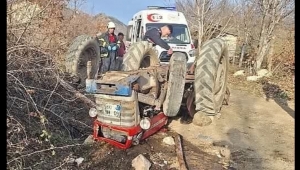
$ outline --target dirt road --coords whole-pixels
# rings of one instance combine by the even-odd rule
[[[168,127],[169,131],[165,133],[160,132],[150,137],[137,146],[134,146],[127,150],[120,150],[106,143],[95,143],[94,147],[89,147],[89,149],[79,149],[78,154],[86,159],[80,169],[97,169],[106,170],[113,169],[132,170],[131,162],[137,155],[142,154],[148,158],[152,163],[151,170],[178,169],[178,163],[174,146],[167,146],[162,142],[164,137],[174,135],[174,131],[182,135],[183,139],[183,147],[187,165],[190,170],[220,170],[222,167],[216,153],[222,146],[227,145],[231,151],[232,166],[231,169],[240,170],[294,170],[294,164],[294,106],[284,106],[277,105],[278,101],[267,100],[261,97],[255,97],[244,91],[231,89],[231,95],[229,105],[223,107],[221,117],[217,119],[208,127],[198,127],[191,124],[181,124],[179,120],[172,120]],[[73,166],[71,169],[78,169]]]
[[[231,94],[229,106],[224,106],[221,112],[222,114],[220,118],[215,120],[212,125],[205,127],[197,127],[192,124],[186,125],[179,124],[179,120],[173,120],[169,126],[173,130],[182,135],[184,139],[189,140],[192,144],[206,148],[207,152],[213,153],[214,149],[213,145],[219,146],[224,145],[228,145],[232,153],[232,158],[235,169],[244,170],[250,170],[254,169],[259,170],[290,170],[294,169],[294,143],[294,105],[285,106],[281,106],[276,102],[272,100],[266,101],[266,99],[252,96],[249,93],[238,90],[231,89]]]

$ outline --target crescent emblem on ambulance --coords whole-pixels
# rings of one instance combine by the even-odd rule
[[[162,15],[155,13],[151,14],[149,14],[147,15],[147,19],[152,22],[157,22],[162,19]]]

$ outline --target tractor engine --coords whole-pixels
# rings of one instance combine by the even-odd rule
[[[139,109],[138,104],[136,98],[136,93],[133,91],[131,95],[127,97],[128,96],[114,96],[102,94],[99,94],[95,95],[96,102],[97,108],[97,115],[96,120],[105,124],[112,126],[129,127],[136,126],[138,125],[140,121],[140,116],[135,113],[139,113]],[[101,132],[104,138],[110,138],[119,142],[123,143],[126,141],[126,137],[127,135],[125,133],[124,135],[122,131],[117,131],[115,132],[110,130],[109,127],[102,127]]]
[[[100,79],[96,80],[97,90],[93,95],[95,98],[96,108],[91,108],[89,112],[90,116],[95,118],[94,125],[94,138],[107,141],[122,148],[128,148],[129,144],[137,145],[141,139],[147,137],[147,132],[150,136],[151,131],[157,131],[157,128],[160,128],[167,123],[167,117],[162,112],[161,107],[163,99],[159,99],[166,93],[162,92],[161,87],[163,87],[163,83],[159,82],[157,78],[157,73],[152,70],[144,70],[146,71],[132,72],[111,71],[104,74]]]

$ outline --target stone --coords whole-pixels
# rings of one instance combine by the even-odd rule
[[[141,154],[139,155],[135,158],[132,161],[132,167],[136,170],[149,170],[151,166],[151,165],[150,161]]]
[[[269,72],[267,69],[261,69],[257,71],[257,76],[264,77],[264,76],[268,76]]]
[[[245,72],[244,70],[240,70],[236,72],[233,74],[234,77],[239,76],[243,76]]]
[[[163,140],[164,143],[168,145],[175,145],[175,142],[173,137],[167,136],[169,137],[165,137]]]
[[[93,136],[94,135],[89,135],[85,140],[83,143],[85,145],[90,145],[94,143],[95,142]]]
[[[75,161],[77,164],[78,167],[83,161],[85,159],[81,157],[76,159],[75,160]]]
[[[260,76],[248,76],[247,79],[247,81],[257,81],[261,78],[263,77]]]

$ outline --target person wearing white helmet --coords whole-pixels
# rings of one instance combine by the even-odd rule
[[[113,33],[115,28],[115,24],[113,22],[109,22],[107,26],[107,28],[110,29],[108,30],[113,29],[109,32]]]
[[[115,65],[116,65],[117,51],[119,47],[118,41],[117,37],[114,32],[116,27],[114,23],[113,22],[109,22],[107,25],[107,27],[108,31],[104,33],[99,36],[97,34],[97,38],[100,45],[100,54],[101,60],[100,69],[100,73],[104,73],[108,71],[115,70],[116,70]]]

